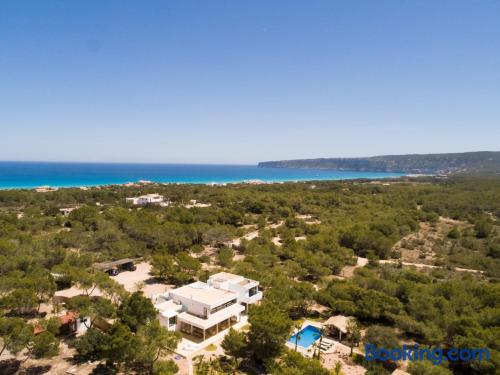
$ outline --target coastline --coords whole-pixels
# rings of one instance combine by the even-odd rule
[[[266,181],[260,180],[239,180],[223,182],[212,181],[210,182],[169,182],[151,181],[146,184],[139,181],[134,182],[116,183],[89,184],[69,185],[38,185],[38,184],[30,186],[0,186],[0,191],[19,190],[32,190],[45,188],[54,191],[61,189],[80,189],[85,190],[95,188],[107,188],[115,186],[120,187],[142,187],[150,185],[162,185],[166,186],[173,185],[195,185],[218,186],[236,185],[240,184],[253,185],[266,185],[290,183],[308,183],[328,181],[372,180],[391,179],[396,179],[402,177],[419,177],[419,175],[408,175],[402,174],[397,176],[363,177],[341,178],[304,179],[282,180],[270,180]]]
[[[406,173],[366,172],[304,169],[268,168],[246,165],[215,165],[183,164],[127,164],[93,163],[0,162],[0,190],[33,189],[44,186],[56,188],[84,188],[114,186],[125,186],[133,181],[137,182],[144,181],[161,184],[190,184],[217,185],[247,183],[256,184],[295,182],[392,178],[403,177]]]

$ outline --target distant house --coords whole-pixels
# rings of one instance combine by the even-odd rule
[[[57,188],[56,188],[48,186],[41,186],[33,189],[35,190],[33,191],[41,193],[56,191],[59,189]]]
[[[80,206],[74,206],[76,207],[72,207],[60,208],[59,210],[63,216],[69,216],[70,213],[76,209],[80,208],[78,207]]]
[[[128,183],[124,183],[123,186],[128,187],[139,187],[139,185],[133,182],[126,182]]]
[[[210,277],[207,283],[199,281],[170,291],[164,294],[154,297],[155,306],[159,313],[160,323],[170,330],[181,332],[188,336],[204,340],[214,335],[240,321],[242,314],[245,314],[250,304],[259,302],[262,298],[262,292],[258,292],[258,282],[240,276],[227,273],[220,273]]]
[[[65,315],[59,316],[60,324],[59,331],[61,335],[66,335],[73,334],[80,330],[82,332],[86,331],[86,328],[84,324],[86,318],[80,319],[77,313],[72,311],[68,311]]]
[[[156,204],[161,205],[162,203],[166,203],[163,196],[158,194],[148,194],[137,197],[132,197],[126,198],[126,202],[135,205],[139,205]]]
[[[253,185],[262,185],[267,184],[267,182],[257,179],[252,179],[248,180],[244,180],[243,183]]]
[[[87,328],[87,324],[89,323],[89,317],[79,317],[78,313],[71,311],[67,311],[65,314],[58,317],[60,325],[59,330],[59,334],[64,336],[71,335],[79,333],[81,334],[86,332]],[[36,324],[34,328],[34,334],[37,335],[45,331],[43,327],[38,324]]]

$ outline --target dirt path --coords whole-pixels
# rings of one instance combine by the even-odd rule
[[[353,266],[347,266],[343,268],[340,275],[344,278],[349,278],[353,277],[355,269],[366,266],[368,263],[368,258],[357,257],[357,264]],[[402,262],[398,260],[380,260],[379,263],[382,264],[401,264],[405,266],[414,267],[421,269],[423,268],[436,269],[443,269],[444,267],[426,264],[422,263]],[[467,272],[479,274],[483,274],[484,271],[472,269],[463,268],[459,267],[455,267],[454,270],[458,272]]]
[[[242,239],[248,240],[249,241],[259,236],[259,230],[255,230],[255,231],[250,232],[241,237],[236,238],[229,242],[229,245],[239,246],[241,243]]]
[[[248,241],[250,241],[258,237],[261,229],[257,229],[248,233],[243,236],[237,238],[230,241],[229,244],[232,247],[237,246],[235,247],[240,246],[242,240],[244,239]],[[284,221],[280,221],[280,222],[272,224],[267,225],[264,229],[275,229],[283,225]],[[243,254],[237,253],[233,256],[233,261],[240,261],[244,260],[245,256]]]
[[[346,266],[342,269],[340,273],[341,277],[345,278],[349,278],[353,277],[355,269],[366,266],[368,264],[368,260],[367,258],[357,257],[357,261],[356,265],[352,266]]]
[[[422,268],[441,269],[445,267],[426,264],[421,263],[401,262],[398,260],[380,260],[379,263],[382,264],[398,264],[400,263],[405,266],[412,266],[418,268]],[[454,270],[460,272],[468,272],[482,274],[484,273],[484,271],[472,269],[463,268],[459,267],[455,267]]]

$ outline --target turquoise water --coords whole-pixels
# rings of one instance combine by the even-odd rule
[[[55,187],[69,187],[120,184],[142,180],[148,180],[166,183],[225,183],[256,179],[269,182],[320,180],[334,180],[368,178],[377,178],[400,177],[402,173],[365,172],[301,169],[263,168],[247,165],[206,165],[184,164],[129,164],[107,163],[73,163],[39,162],[0,162],[0,189],[15,188],[31,188],[44,185]]]
[[[304,328],[298,333],[299,337],[297,345],[302,347],[307,348],[320,338],[321,334],[319,329],[313,326],[309,325]],[[297,334],[291,336],[288,341],[294,345],[295,345]]]

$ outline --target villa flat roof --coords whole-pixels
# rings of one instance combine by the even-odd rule
[[[170,291],[169,290],[169,294],[173,295],[177,295],[181,297],[191,299],[211,306],[220,302],[223,302],[232,298],[237,298],[237,293],[229,291],[215,288],[208,286],[208,284],[201,282],[196,282]]]
[[[154,307],[161,312],[161,311],[165,311],[172,310],[178,311],[182,309],[182,305],[174,302],[173,300],[168,300],[166,301],[165,301],[155,305]]]
[[[230,283],[235,284],[235,283],[243,287],[247,288],[254,285],[259,285],[258,281],[246,278],[243,276],[233,274],[226,272],[220,272],[210,276],[209,278],[212,282],[221,283],[229,282]]]
[[[163,196],[159,194],[155,193],[151,193],[153,194],[147,194],[134,197],[128,197],[125,199],[132,200],[142,198],[163,198]]]
[[[242,276],[233,274],[226,272],[220,272],[210,276],[210,279],[218,281],[236,281],[241,279],[245,277]]]
[[[242,280],[238,282],[239,285],[244,286],[248,284],[258,283],[257,282],[257,281],[245,278],[245,279]]]
[[[155,307],[163,317],[169,318],[178,315],[178,314],[182,309],[182,305],[178,304],[171,300],[168,300],[155,305]]]

